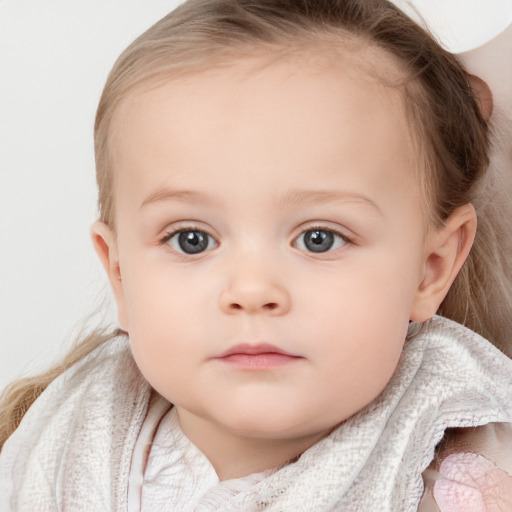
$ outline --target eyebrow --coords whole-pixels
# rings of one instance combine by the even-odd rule
[[[142,209],[147,206],[159,202],[173,200],[187,202],[215,203],[214,199],[210,196],[199,191],[181,190],[175,190],[164,188],[165,189],[160,189],[152,193],[144,199],[139,209]]]
[[[349,191],[328,191],[292,190],[283,194],[280,199],[281,203],[293,205],[301,205],[345,202],[352,203],[359,203],[364,206],[368,206],[382,214],[382,211],[377,204],[365,195]]]
[[[364,195],[354,192],[332,191],[292,190],[286,192],[279,197],[279,204],[294,206],[297,205],[311,205],[342,202],[357,203],[370,207],[382,214],[382,211],[376,203]],[[175,200],[185,202],[200,202],[204,204],[213,204],[217,203],[214,197],[202,192],[186,190],[175,190],[164,188],[152,193],[144,199],[140,207],[142,209],[147,206],[158,202]]]

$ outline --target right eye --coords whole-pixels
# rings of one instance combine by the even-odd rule
[[[174,250],[179,253],[190,255],[198,254],[217,246],[217,244],[213,238],[207,233],[203,231],[191,229],[183,229],[166,234],[161,241],[162,244],[166,243]]]

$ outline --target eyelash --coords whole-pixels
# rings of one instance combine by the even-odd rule
[[[337,236],[343,240],[344,244],[354,244],[353,240],[345,234],[340,231],[328,226],[323,225],[319,224],[319,225],[308,226],[306,229],[302,230],[298,236],[293,240],[297,240],[306,233],[312,231],[324,231],[329,232]],[[330,250],[326,252],[331,252]],[[322,254],[321,252],[317,254]]]
[[[162,246],[168,243],[172,238],[180,233],[187,232],[200,232],[205,234],[209,237],[215,240],[215,238],[203,229],[197,226],[191,225],[184,225],[172,230],[166,232],[158,241],[158,245]],[[188,260],[192,257],[194,257],[194,254],[189,254],[180,252],[173,249],[169,247],[173,252],[177,256],[184,260]],[[208,251],[201,251],[198,255],[201,255]]]
[[[322,231],[329,232],[340,238],[345,244],[354,244],[353,240],[345,234],[331,227],[319,224],[317,225],[309,226],[301,231],[298,236],[294,238],[294,242],[298,240],[306,233],[312,231]],[[165,245],[175,236],[183,232],[191,232],[195,231],[203,233],[215,240],[214,237],[202,229],[196,226],[184,226],[165,233],[165,235],[158,240],[158,245]],[[175,253],[184,258],[189,258],[195,255],[174,251]],[[316,253],[319,255],[333,251],[328,251]],[[314,254],[314,251],[306,251],[310,252]],[[201,254],[208,251],[202,251]]]

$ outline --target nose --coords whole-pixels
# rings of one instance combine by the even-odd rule
[[[243,312],[253,314],[269,314],[275,316],[283,315],[289,311],[291,303],[289,293],[280,280],[266,272],[261,268],[250,268],[246,265],[237,265],[237,268],[229,269],[230,277],[219,297],[220,310],[228,314],[239,314]]]

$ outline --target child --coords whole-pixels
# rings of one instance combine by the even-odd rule
[[[507,352],[511,350],[507,334],[512,326],[510,267],[502,251],[507,241],[496,236],[497,219],[477,218],[472,202],[482,201],[482,177],[488,164],[487,123],[492,103],[484,84],[468,76],[457,60],[386,0],[262,0],[191,0],[152,27],[125,51],[110,74],[98,108],[95,131],[100,218],[91,228],[94,245],[109,277],[118,307],[119,331],[91,335],[52,374],[14,388],[4,397],[4,446],[0,458],[1,511],[102,510],[362,511],[467,510],[470,505],[506,507],[511,503],[510,455],[512,438],[512,362],[473,330],[484,335]],[[485,480],[483,485],[465,484],[472,478]]]

